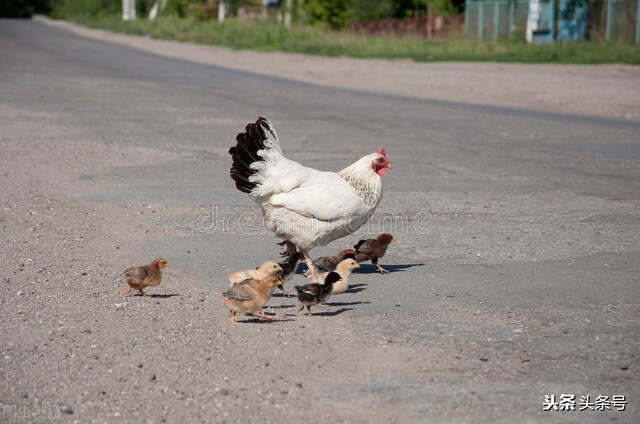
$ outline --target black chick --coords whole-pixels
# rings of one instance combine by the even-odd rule
[[[378,236],[377,239],[371,239],[361,240],[353,247],[356,251],[356,260],[358,263],[370,260],[377,268],[380,273],[386,273],[390,272],[378,265],[378,259],[383,257],[389,244],[395,241],[394,237],[388,233],[383,233]]]
[[[293,278],[296,268],[299,262],[305,258],[301,253],[296,251],[292,254],[284,261],[277,264],[283,269],[279,273],[280,276],[282,276],[284,281],[288,281]],[[280,285],[279,287],[286,295],[290,297],[294,295],[294,294],[285,290],[284,285]]]
[[[308,316],[312,315],[310,307],[325,302],[331,295],[334,283],[341,280],[342,278],[337,272],[330,272],[325,279],[324,284],[313,283],[300,286],[295,286],[298,298],[302,305],[297,312],[301,312],[304,308],[306,306],[308,310]]]

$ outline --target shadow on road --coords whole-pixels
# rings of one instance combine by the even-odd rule
[[[415,264],[408,264],[390,265],[386,265],[382,264],[381,266],[385,269],[389,271],[389,273],[398,272],[402,272],[406,269],[419,266],[424,266],[424,263],[417,263]],[[370,264],[360,264],[360,268],[353,271],[353,273],[362,274],[374,274],[378,272],[375,266]]]
[[[357,302],[331,302],[326,304],[329,306],[350,306],[364,304],[369,304],[373,302],[367,301],[359,301]]]

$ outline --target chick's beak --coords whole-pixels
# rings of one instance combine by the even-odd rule
[[[389,169],[393,169],[393,167],[391,163],[389,162],[388,161],[385,167],[385,168]]]

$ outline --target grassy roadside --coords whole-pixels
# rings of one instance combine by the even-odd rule
[[[422,62],[433,61],[488,61],[499,62],[596,64],[613,63],[640,64],[640,47],[628,44],[586,42],[545,45],[530,45],[524,42],[507,40],[496,43],[458,38],[428,41],[412,38],[371,37],[357,36],[342,32],[325,31],[314,27],[300,27],[288,28],[270,23],[253,23],[230,21],[221,24],[215,21],[204,21],[166,17],[159,18],[155,21],[139,20],[125,22],[118,16],[107,16],[100,18],[76,18],[71,20],[86,26],[131,34],[144,35],[161,39],[169,39],[222,46],[237,49],[251,49],[265,51],[279,51],[332,56],[345,56],[363,58],[411,59]]]

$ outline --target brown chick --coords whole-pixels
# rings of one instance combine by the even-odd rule
[[[238,312],[248,312],[252,315],[263,319],[276,320],[275,316],[266,315],[262,309],[271,296],[274,288],[284,283],[283,277],[277,275],[270,275],[261,280],[248,279],[237,284],[232,285],[230,289],[223,293],[225,297],[224,303],[228,306],[230,313],[232,326],[237,324],[236,317]]]
[[[144,288],[149,287],[154,287],[160,284],[162,277],[161,269],[162,269],[170,265],[166,259],[162,258],[155,258],[149,265],[129,267],[124,273],[127,286],[123,294],[128,294],[132,288],[138,290],[143,296],[147,296],[143,291]]]
[[[375,265],[380,273],[386,273],[390,272],[378,264],[378,259],[383,257],[389,244],[395,241],[394,237],[388,233],[383,233],[378,236],[377,239],[371,239],[361,240],[353,247],[356,251],[356,260],[360,263],[369,260]]]
[[[234,272],[229,275],[229,279],[231,286],[235,284],[239,283],[245,280],[250,279],[261,280],[270,275],[274,275],[282,271],[282,267],[274,261],[268,261],[263,263],[258,267],[254,269],[250,269],[242,271]]]
[[[356,252],[352,249],[346,249],[341,251],[337,254],[333,256],[320,257],[313,261],[313,265],[311,273],[315,274],[322,273],[326,273],[335,270],[337,265],[343,260],[349,258],[355,259]]]

